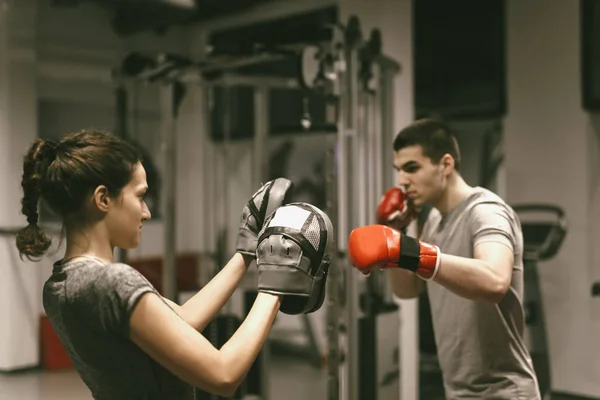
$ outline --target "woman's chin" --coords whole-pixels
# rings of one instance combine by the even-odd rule
[[[139,238],[138,236],[137,240],[133,240],[129,242],[118,245],[116,246],[124,250],[132,250],[138,247],[140,242]]]

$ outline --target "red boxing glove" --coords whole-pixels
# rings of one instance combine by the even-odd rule
[[[350,233],[348,245],[349,256],[352,263],[357,269],[366,275],[376,268],[402,268],[414,272],[423,279],[430,280],[434,278],[438,272],[440,261],[440,251],[438,247],[417,240],[393,229],[383,225],[370,225],[355,229]]]
[[[376,219],[378,224],[391,226],[396,229],[402,230],[410,223],[415,213],[413,208],[409,202],[405,193],[401,188],[393,187],[384,194],[381,199],[377,210]]]

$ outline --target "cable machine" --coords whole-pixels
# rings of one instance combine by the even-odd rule
[[[156,55],[130,54],[125,58],[116,75],[115,80],[137,79],[161,85],[161,102],[163,122],[162,137],[165,162],[164,215],[165,227],[164,240],[165,252],[163,273],[165,297],[176,299],[175,274],[175,205],[177,114],[187,85],[200,85],[208,91],[216,87],[226,88],[241,85],[252,86],[254,99],[254,122],[252,181],[255,188],[268,177],[267,153],[269,134],[268,118],[269,90],[275,88],[300,88],[325,94],[333,111],[337,132],[326,141],[326,210],[336,228],[337,257],[332,261],[328,283],[326,307],[327,329],[327,400],[397,399],[399,394],[398,312],[382,273],[374,272],[367,279],[350,267],[346,255],[346,246],[349,234],[353,228],[375,222],[375,211],[384,189],[393,182],[391,136],[393,132],[394,80],[400,70],[399,64],[382,53],[382,39],[379,30],[373,29],[368,37],[364,37],[357,16],[351,16],[346,24],[331,25],[332,41],[288,48],[284,47],[259,50],[254,55],[208,57],[198,63],[184,57],[163,53]],[[298,77],[250,76],[239,73],[241,67],[267,63],[291,57],[299,61],[300,73]],[[228,210],[226,204],[206,197],[205,201],[212,216],[206,237],[216,237],[216,227],[227,225],[227,220],[221,211]],[[256,374],[260,384],[245,392],[268,399],[266,349],[261,354]],[[225,114],[224,136],[222,146],[225,167],[232,161],[227,149],[231,139]],[[300,124],[306,128],[310,127],[311,117],[306,106]],[[229,196],[226,186],[205,192],[217,192],[226,200]],[[222,250],[227,254],[231,250],[226,238],[221,243]],[[214,243],[207,243],[206,248],[213,248]]]

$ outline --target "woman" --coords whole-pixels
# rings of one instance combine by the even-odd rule
[[[113,262],[113,248],[133,249],[139,244],[143,223],[152,217],[143,199],[148,186],[138,150],[132,145],[109,133],[85,130],[67,136],[58,142],[39,140],[33,143],[24,160],[22,183],[23,190],[22,211],[27,217],[28,225],[17,235],[17,246],[22,256],[38,260],[50,246],[50,242],[38,225],[38,205],[40,198],[62,218],[66,237],[66,251],[63,259],[54,264],[52,275],[44,285],[43,304],[47,314],[78,372],[96,399],[193,399],[195,387],[227,398],[233,395],[261,349],[280,306],[280,296],[260,292],[249,314],[237,331],[221,349],[216,349],[200,332],[227,301],[244,275],[255,253],[256,235],[261,226],[247,226],[265,218],[251,218],[257,210],[267,211],[260,203],[269,202],[269,209],[281,205],[290,186],[287,180],[277,189],[263,190],[271,182],[262,187],[244,210],[237,252],[217,276],[189,301],[180,306],[162,297],[139,272],[127,265]]]

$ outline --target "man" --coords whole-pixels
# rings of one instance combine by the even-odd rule
[[[514,211],[499,197],[487,189],[469,186],[460,175],[460,152],[456,139],[445,124],[437,120],[425,119],[413,123],[398,134],[394,142],[394,166],[398,172],[398,182],[414,207],[432,206],[418,241],[397,230],[406,226],[407,216],[415,215],[400,203],[397,208],[404,213],[389,213],[394,219],[389,223],[397,229],[380,224],[357,228],[350,233],[349,254],[354,266],[365,274],[376,268],[388,269],[394,293],[401,298],[413,298],[418,296],[427,282],[437,349],[447,399],[541,399],[532,362],[524,342],[523,277],[523,239],[519,221]],[[382,204],[393,202],[400,198],[392,189],[382,198]],[[387,221],[385,213],[391,208],[380,206],[378,220]]]

